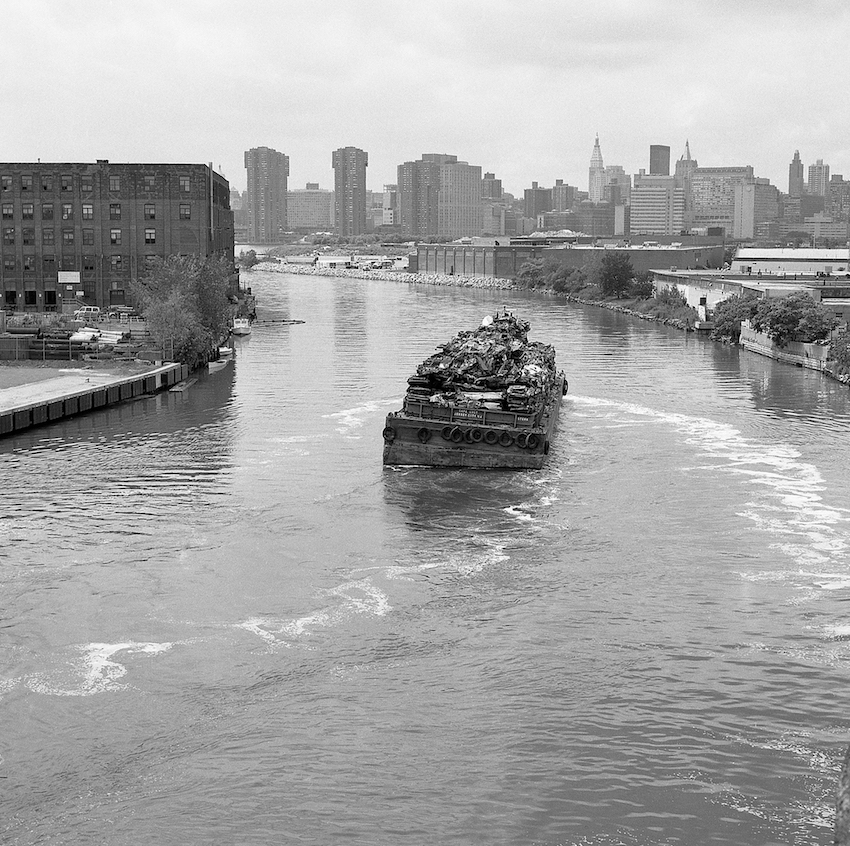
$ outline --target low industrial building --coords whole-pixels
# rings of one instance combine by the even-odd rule
[[[155,259],[175,255],[219,256],[234,259],[234,227],[228,180],[204,164],[112,164],[105,159],[93,163],[0,163],[0,289],[3,308],[8,311],[41,312],[72,310],[82,303],[103,308],[127,303],[131,281],[144,275]]]
[[[640,272],[660,267],[677,268],[720,267],[723,261],[723,245],[685,246],[673,244],[665,245],[654,243],[638,245],[559,243],[552,239],[532,239],[513,242],[507,245],[423,244],[417,247],[418,271],[428,273],[485,276],[508,279],[514,278],[525,262],[538,259],[548,259],[571,268],[582,268],[603,257],[605,253],[613,251],[627,254],[635,271]]]

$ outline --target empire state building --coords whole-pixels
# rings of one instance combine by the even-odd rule
[[[589,200],[595,203],[601,203],[603,199],[605,183],[605,171],[601,152],[599,144],[599,139],[597,134],[590,162],[589,175],[588,196]]]

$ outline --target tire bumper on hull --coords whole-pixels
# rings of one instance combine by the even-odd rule
[[[396,441],[384,444],[383,463],[387,465],[415,465],[478,468],[540,469],[543,465],[547,457],[543,452],[531,453],[518,450],[510,452],[497,449],[471,449],[442,443],[436,445]]]

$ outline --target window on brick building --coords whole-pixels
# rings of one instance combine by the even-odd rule
[[[109,176],[109,190],[112,192],[116,192],[120,191],[120,176]]]
[[[42,229],[42,243],[45,245],[50,245],[54,244],[55,236],[54,230],[51,228]]]
[[[115,220],[121,220],[121,203],[111,203],[109,207],[110,211],[110,219]]]
[[[145,229],[145,243],[149,245],[156,243],[156,229]]]
[[[41,179],[42,187],[42,192],[52,192],[54,189],[54,180],[53,175],[48,174],[44,174]]]
[[[145,269],[149,270],[155,267],[158,259],[157,255],[144,255],[144,265]]]
[[[76,256],[73,254],[63,254],[61,258],[61,266],[63,271],[72,271],[76,270]]]
[[[21,191],[32,191],[33,187],[33,179],[32,175],[21,175]]]
[[[53,220],[54,216],[54,207],[52,203],[42,203],[42,220]]]
[[[13,203],[2,203],[2,219],[7,220],[13,219]]]
[[[46,308],[53,307],[57,306],[57,292],[54,290],[45,290],[44,293],[44,304]]]
[[[156,208],[155,204],[145,204],[144,209],[144,218],[148,220],[152,220],[156,219]]]
[[[61,192],[71,192],[73,189],[73,177],[70,175],[61,175]]]
[[[22,220],[33,220],[34,216],[34,203],[23,203],[22,206]]]
[[[190,192],[191,188],[191,181],[189,176],[179,176],[180,190],[183,192]]]
[[[12,191],[12,176],[0,176],[0,189],[5,192],[6,191]]]
[[[12,306],[12,307],[16,306],[17,300],[17,291],[5,291],[4,299],[6,307]],[[5,260],[4,263],[5,266]]]
[[[62,220],[73,220],[73,205],[69,203],[63,203],[62,206]]]
[[[191,219],[191,205],[187,203],[181,203],[179,206],[179,218],[183,220],[187,220]]]
[[[95,257],[91,256],[84,256],[83,258],[82,269],[84,273],[89,274],[95,274],[96,263]]]
[[[74,242],[74,231],[70,229],[65,229],[62,233],[63,244],[72,245]]]
[[[5,257],[3,260],[3,266],[5,271],[10,272],[14,272],[16,269],[16,261],[14,257]]]
[[[83,245],[94,245],[94,229],[82,229],[82,241]]]
[[[87,220],[93,219],[93,204],[82,204],[82,219]]]
[[[15,245],[15,228],[3,228],[3,243],[6,245]]]
[[[81,192],[91,192],[93,189],[93,184],[91,175],[85,174],[81,176]]]
[[[114,271],[119,271],[123,270],[123,255],[111,255],[111,269]]]
[[[51,254],[42,255],[42,274],[48,276],[56,273],[56,263],[55,256]]]
[[[144,189],[147,191],[151,191],[155,189],[155,176],[151,175],[146,175],[143,177]]]
[[[35,306],[37,301],[37,292],[34,290],[26,290],[24,293],[24,306]]]
[[[35,230],[32,228],[24,228],[22,231],[22,244],[26,246],[30,246],[34,245],[35,241]]]
[[[113,245],[120,245],[122,241],[122,231],[119,229],[110,229],[110,243]]]
[[[35,255],[25,255],[23,258],[23,270],[26,272],[35,272]]]

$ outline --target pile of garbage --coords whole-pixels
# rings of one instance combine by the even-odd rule
[[[462,332],[442,346],[419,366],[415,375],[408,379],[407,397],[412,400],[446,405],[480,407],[523,413],[533,413],[541,408],[549,391],[554,387],[557,378],[554,347],[528,340],[529,323],[506,312],[486,317],[478,329]]]

